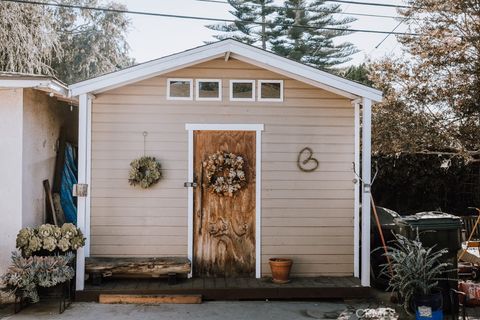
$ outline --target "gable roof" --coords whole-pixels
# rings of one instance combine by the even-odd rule
[[[80,82],[70,85],[70,95],[75,96],[88,93],[95,94],[115,88],[187,67],[196,64],[224,56],[234,58],[306,83],[325,90],[353,99],[364,97],[377,102],[383,100],[381,91],[306,65],[244,43],[231,39],[226,39],[147,62]]]

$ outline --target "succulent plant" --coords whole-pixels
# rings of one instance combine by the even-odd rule
[[[50,287],[68,281],[74,277],[74,269],[68,264],[73,260],[74,256],[71,252],[64,255],[56,256],[34,256],[26,258],[22,257],[18,252],[12,252],[12,263],[5,275],[1,278],[5,285],[4,291],[14,294],[18,297],[27,298],[34,303],[39,301],[39,296],[37,290],[38,287]]]
[[[78,235],[79,231],[76,227],[76,226],[71,223],[66,223],[61,227],[62,237],[63,237],[67,239],[70,239]]]
[[[36,228],[24,228],[20,230],[17,236],[16,243],[17,248],[21,250],[23,256],[28,257],[43,249],[49,252],[55,253],[53,252],[60,250],[64,252],[70,250],[76,250],[85,245],[85,239],[81,231],[74,225],[70,223],[66,223],[61,227],[49,224],[40,225]]]
[[[40,225],[37,229],[37,232],[38,236],[42,238],[46,238],[52,236],[54,232],[54,228],[57,227],[50,224],[42,224],[44,225]]]
[[[71,244],[70,245],[70,240],[65,238],[62,238],[58,241],[57,245],[60,250],[64,252],[68,250],[70,248]]]
[[[43,239],[43,244],[42,248],[46,250],[51,251],[55,250],[57,246],[57,240],[52,236],[50,236]]]

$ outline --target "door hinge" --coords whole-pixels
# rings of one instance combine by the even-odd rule
[[[88,184],[74,184],[73,186],[72,195],[78,197],[87,197],[88,193]]]
[[[184,187],[188,188],[190,187],[195,188],[197,187],[197,183],[195,182],[185,182],[184,185]]]

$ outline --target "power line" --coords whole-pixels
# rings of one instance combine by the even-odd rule
[[[307,12],[323,13],[327,13],[343,15],[358,16],[372,17],[379,18],[400,19],[402,17],[397,16],[387,15],[373,14],[363,13],[359,13],[343,11],[337,12],[339,11],[333,10],[322,10],[318,9],[316,10],[308,9],[303,10]],[[193,1],[212,3],[216,3],[220,4],[229,5],[229,2],[225,1],[217,0],[195,0]],[[279,6],[269,5],[264,7],[269,8],[281,10],[285,10],[285,7]],[[263,7],[259,4],[251,3],[252,6]]]
[[[373,48],[377,49],[392,33],[389,33]],[[405,20],[401,20],[392,30],[392,32],[394,32],[404,21]]]
[[[23,0],[0,0],[0,1],[44,6],[59,7],[75,9],[89,10],[127,14],[151,16],[170,18],[196,20],[231,23],[240,23],[270,26],[293,27],[305,29],[319,29],[335,31],[344,31],[364,33],[383,34],[405,35],[416,36],[417,34],[412,33],[394,32],[378,30],[358,29],[312,26],[280,24],[273,24],[267,23],[228,19],[223,19],[210,17],[206,17],[157,13],[142,11],[135,11],[123,9],[107,8],[66,4],[58,3]]]
[[[410,6],[379,3],[374,3],[357,1],[343,0],[325,0],[325,2],[332,2],[357,5],[375,6],[379,7],[400,8],[411,8],[409,7]],[[202,1],[209,2],[218,3],[229,4],[227,1],[217,0],[204,0]],[[203,0],[198,0],[201,1]]]
[[[350,4],[359,5],[375,6],[384,7],[399,8],[403,8],[408,9],[406,8],[411,8],[410,6],[400,5],[389,4],[379,3],[373,3],[356,1],[342,0],[324,0],[327,2],[333,2]]]

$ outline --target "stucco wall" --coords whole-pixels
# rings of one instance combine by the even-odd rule
[[[15,250],[15,240],[18,230],[23,227],[39,225],[45,221],[45,194],[43,188],[42,181],[48,178],[51,184],[53,179],[56,155],[56,146],[61,126],[66,125],[69,130],[69,140],[75,142],[77,134],[77,111],[76,107],[71,111],[68,105],[48,96],[45,92],[32,89],[0,89],[0,175],[2,179],[0,186],[0,214],[2,218],[0,225],[0,274],[4,273],[10,262],[10,252]]]
[[[48,179],[52,186],[54,172],[57,148],[57,143],[62,125],[68,125],[73,119],[73,113],[68,106],[58,102],[56,99],[50,97],[44,92],[27,88],[24,92],[23,117],[23,184],[22,188],[23,192],[23,217],[22,226],[31,226],[41,224],[45,221],[45,194],[43,188],[42,181]]]
[[[0,183],[0,214],[1,218],[0,229],[0,273],[3,274],[10,262],[10,253],[15,247],[15,239],[17,231],[22,225],[22,117],[23,89],[0,89],[0,175],[2,178],[2,183]]]

